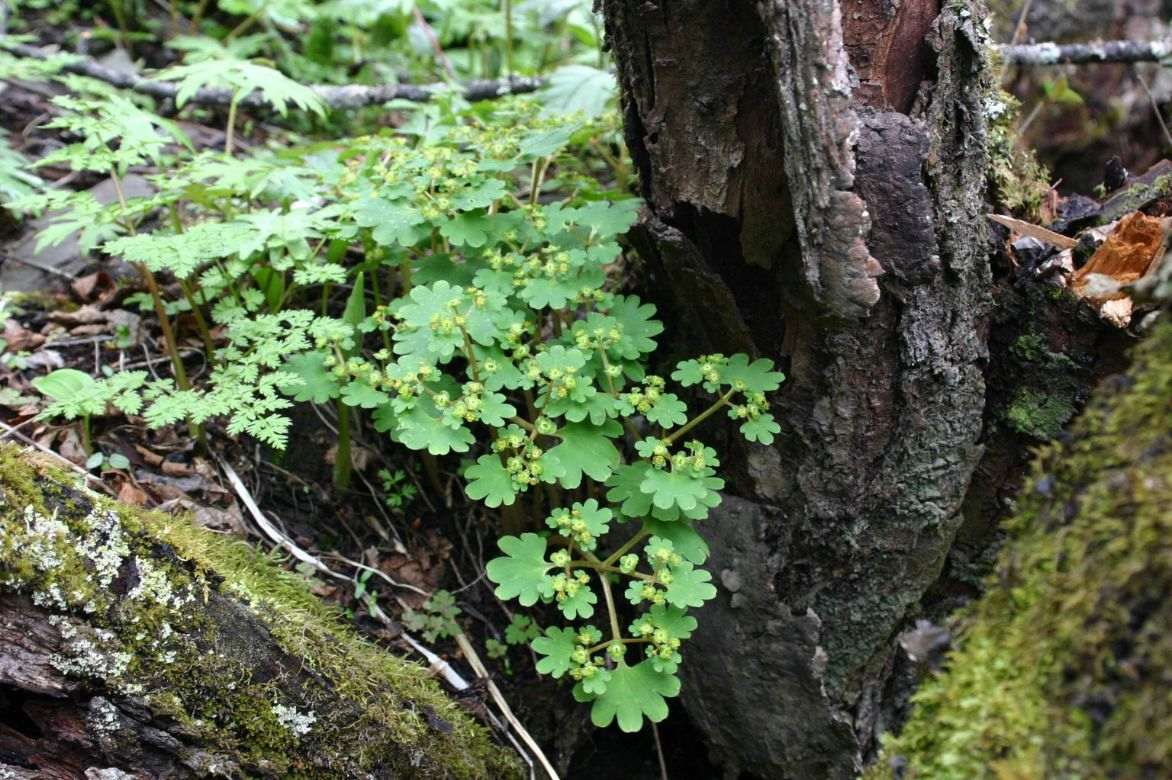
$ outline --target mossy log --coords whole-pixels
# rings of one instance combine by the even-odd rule
[[[520,775],[518,760],[442,690],[425,668],[364,642],[340,623],[337,614],[310,594],[301,580],[239,541],[207,532],[186,520],[129,508],[86,491],[75,479],[13,447],[0,445],[0,778],[151,777],[415,777],[494,778]]]
[[[985,596],[960,616],[960,639],[944,670],[915,694],[913,714],[900,735],[890,740],[868,778],[941,779],[1172,778],[1172,590],[1172,323],[1164,323],[1136,349],[1130,371],[1103,383],[1070,437],[1041,451],[1010,526],[1013,539],[1007,544]]]

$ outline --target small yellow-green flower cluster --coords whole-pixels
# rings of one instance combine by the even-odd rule
[[[750,420],[756,419],[761,415],[769,412],[768,402],[763,393],[746,394],[744,404],[734,405],[730,411],[730,417],[735,419]]]
[[[553,576],[551,583],[556,601],[560,604],[569,599],[575,598],[582,589],[589,585],[589,576],[583,569],[568,574],[563,572]]]
[[[571,655],[572,665],[568,673],[575,680],[588,680],[595,676],[606,663],[605,659],[601,656],[591,656],[589,648],[599,643],[602,638],[601,632],[593,626],[587,625],[580,629],[575,639],[576,646]]]
[[[499,453],[513,452],[505,459],[505,467],[517,488],[525,488],[538,484],[545,469],[540,461],[544,451],[520,428],[512,424],[497,436],[492,445],[493,451]]]
[[[594,549],[596,545],[596,540],[585,519],[581,508],[576,505],[573,509],[559,508],[554,510],[550,517],[549,521],[561,536],[572,541],[578,548],[589,551]]]
[[[649,375],[644,380],[642,388],[637,388],[625,394],[624,398],[639,414],[647,414],[662,395],[665,387],[665,380],[661,377],[654,375]]]
[[[633,636],[637,638],[648,640],[649,644],[646,650],[647,657],[657,656],[661,661],[669,662],[678,660],[678,652],[681,642],[679,638],[672,636],[668,630],[662,627],[657,627],[646,613],[631,624],[630,629]]]

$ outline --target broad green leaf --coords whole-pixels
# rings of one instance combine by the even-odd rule
[[[558,607],[568,620],[579,619],[587,619],[594,615],[594,606],[597,602],[597,597],[588,585],[582,585],[572,597],[567,597],[558,602]]]
[[[497,597],[503,599],[517,598],[521,606],[531,606],[541,599],[547,599],[553,596],[552,582],[546,574],[554,565],[545,559],[546,539],[534,533],[523,533],[521,537],[505,536],[498,541],[498,546],[506,557],[493,559],[487,563],[486,571],[488,578],[499,586],[494,590]]]
[[[607,498],[612,504],[620,503],[620,512],[628,518],[645,518],[650,514],[652,507],[651,495],[640,489],[647,473],[652,467],[648,462],[639,461],[634,463],[617,467],[607,482],[608,489]]]
[[[752,419],[745,421],[740,427],[740,431],[747,440],[765,445],[769,445],[773,443],[775,435],[780,432],[780,427],[771,414],[763,413]]]
[[[532,649],[541,657],[536,668],[539,673],[549,675],[557,679],[562,677],[572,666],[572,655],[577,645],[577,632],[571,628],[548,627],[543,635],[533,640],[531,644]]]
[[[665,629],[671,637],[683,640],[690,638],[698,624],[696,619],[688,614],[684,609],[675,606],[661,605],[655,605],[645,614],[654,627]]]
[[[656,671],[648,660],[634,665],[619,664],[612,672],[604,693],[593,697],[576,685],[574,695],[580,701],[588,701],[593,698],[591,718],[594,725],[601,728],[608,726],[617,719],[619,727],[624,732],[633,733],[642,729],[644,717],[653,722],[660,722],[668,716],[668,705],[664,698],[679,695],[680,681],[676,676]]]
[[[650,468],[645,473],[640,489],[651,497],[655,506],[662,509],[669,509],[674,506],[684,511],[694,509],[709,492],[704,477],[693,474],[690,469],[672,470]]]
[[[730,385],[737,383],[743,383],[743,389],[747,392],[765,393],[777,390],[784,379],[784,375],[774,370],[774,365],[772,361],[764,358],[758,359],[750,363],[748,356],[741,352],[730,357],[725,365],[721,370],[721,380],[723,384]]]
[[[543,115],[561,117],[581,112],[592,119],[601,115],[609,102],[616,95],[616,84],[614,76],[607,71],[586,65],[571,64],[562,66],[550,74],[547,86],[538,94],[543,106]]]
[[[43,394],[55,400],[67,400],[78,397],[94,388],[96,384],[95,380],[87,373],[72,368],[60,368],[45,376],[34,379],[31,384],[36,389]]]
[[[708,544],[700,534],[692,528],[688,522],[683,520],[667,521],[652,519],[646,519],[642,529],[649,533],[672,542],[673,549],[686,559],[697,565],[702,565],[707,558],[709,553]]]
[[[466,469],[464,476],[466,481],[465,492],[468,497],[475,500],[482,500],[489,508],[496,508],[502,505],[511,506],[516,499],[517,491],[512,478],[497,454],[485,454]]]
[[[652,352],[656,347],[655,337],[664,331],[662,323],[654,319],[656,309],[653,304],[642,302],[637,296],[616,296],[608,314],[620,323],[622,337],[618,348],[624,358],[634,360],[645,354]]]
[[[344,403],[349,406],[367,409],[376,409],[382,407],[390,401],[390,397],[385,393],[362,381],[355,380],[347,383],[342,389],[341,396]]]
[[[487,215],[472,213],[461,213],[442,225],[439,232],[454,245],[474,248],[483,246],[487,242],[491,226],[491,220]]]
[[[403,203],[391,202],[381,198],[368,198],[358,202],[354,215],[356,223],[363,227],[372,228],[372,237],[378,243],[384,246],[399,245],[407,248],[419,241],[427,232],[418,227],[425,221],[422,215],[414,208]]]
[[[306,352],[288,359],[283,370],[295,375],[301,381],[283,387],[282,391],[290,395],[295,400],[301,402],[325,403],[339,396],[340,386],[335,376],[324,365],[324,355],[319,352]]]
[[[671,568],[672,579],[664,595],[668,603],[678,607],[700,607],[706,601],[715,597],[717,593],[716,588],[711,583],[711,575],[707,570],[695,568],[691,562],[687,561]]]
[[[622,435],[622,426],[612,420],[599,427],[585,422],[569,423],[555,434],[563,441],[548,452],[565,470],[559,481],[563,488],[574,489],[580,486],[584,474],[597,482],[605,482],[619,463],[621,454],[610,439]]]
[[[645,414],[647,420],[664,428],[669,428],[687,423],[687,406],[673,393],[664,393],[659,396],[651,407]]]

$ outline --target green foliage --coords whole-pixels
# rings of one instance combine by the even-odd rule
[[[40,178],[28,170],[29,162],[18,152],[10,146],[5,132],[0,129],[0,207],[9,201],[34,194],[40,190],[44,185]]]
[[[320,116],[325,114],[325,106],[313,90],[291,79],[276,69],[244,60],[226,58],[202,60],[192,64],[175,66],[165,69],[156,75],[159,80],[177,82],[176,107],[182,107],[201,88],[225,88],[233,94],[233,100],[237,101],[255,91],[282,116],[286,115],[290,104]]]
[[[666,716],[666,699],[677,694],[681,644],[696,626],[687,612],[714,597],[705,543],[694,528],[720,500],[719,453],[696,437],[697,428],[722,410],[749,442],[770,443],[779,431],[766,398],[783,380],[768,361],[715,354],[680,363],[669,379],[649,371],[662,327],[653,305],[620,292],[622,236],[635,221],[640,202],[626,193],[626,165],[607,151],[617,126],[609,107],[614,83],[594,51],[599,32],[585,1],[519,5],[508,25],[490,0],[425,0],[419,4],[457,74],[525,73],[560,66],[541,96],[470,107],[448,94],[420,107],[392,106],[408,116],[397,131],[252,151],[245,157],[193,149],[174,126],[124,97],[76,81],[81,97],[59,98],[57,126],[80,138],[50,160],[121,180],[132,166],[156,165],[152,194],[102,205],[88,193],[56,192],[23,196],[18,208],[61,213],[41,240],[52,242],[80,229],[83,248],[127,260],[144,274],[178,282],[176,298],[138,296],[173,322],[197,321],[207,361],[192,383],[134,373],[41,389],[55,398],[47,413],[68,418],[104,414],[112,407],[140,415],[152,427],[223,420],[229,435],[245,434],[276,449],[287,445],[289,407],[296,403],[335,404],[341,464],[353,420],[363,420],[404,447],[432,456],[461,454],[466,494],[519,520],[486,568],[500,598],[555,605],[566,627],[513,621],[506,642],[531,643],[542,672],[573,679],[575,698],[592,703],[593,722],[630,731]],[[216,37],[171,40],[186,59],[158,76],[178,83],[180,108],[202,87],[232,92],[226,149],[230,151],[236,109],[258,97],[283,115],[293,107],[324,116],[319,96],[299,83],[306,72],[318,81],[347,74],[347,56],[373,63],[397,34],[416,35],[415,3],[221,2],[221,15],[240,15],[230,32],[219,35],[222,18],[203,20]],[[454,632],[457,610],[450,596],[439,593],[404,622],[430,640]],[[388,507],[400,508],[411,496],[402,474],[382,474]],[[273,32],[293,23],[311,31],[305,41],[288,41]],[[436,62],[431,44],[391,63]]]
[[[441,638],[450,638],[461,632],[457,620],[461,611],[456,605],[454,596],[446,590],[437,590],[428,599],[420,610],[409,609],[404,612],[403,623],[409,630],[420,633],[426,641],[433,642]]]

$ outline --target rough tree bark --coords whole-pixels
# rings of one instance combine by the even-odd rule
[[[988,81],[981,11],[966,2],[847,0],[603,0],[608,40],[618,64],[627,139],[649,208],[634,241],[682,343],[712,351],[746,350],[780,359],[789,377],[776,403],[784,426],[776,448],[754,446],[740,453],[739,498],[728,497],[707,524],[722,593],[705,613],[689,655],[708,662],[686,664],[684,704],[730,776],[833,778],[853,776],[871,750],[882,716],[895,636],[939,574],[960,521],[960,505],[981,452],[984,340],[989,284],[984,201]]]
[[[359,640],[295,577],[244,544],[196,527],[188,520],[144,513],[101,498],[10,445],[0,445],[0,778],[23,778],[352,777],[518,777],[517,754],[497,744],[483,727],[441,691],[426,669]]]

